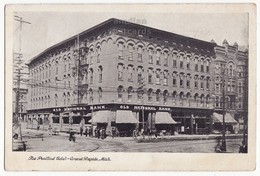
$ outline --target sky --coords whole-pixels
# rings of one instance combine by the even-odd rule
[[[230,45],[233,45],[236,41],[239,46],[246,47],[248,46],[248,17],[246,13],[169,13],[154,13],[148,12],[144,13],[118,12],[105,12],[101,13],[93,12],[17,12],[16,15],[20,16],[26,21],[30,22],[32,24],[24,24],[22,30],[22,45],[21,49],[23,54],[23,59],[27,61],[34,57],[45,49],[51,46],[98,24],[110,18],[116,18],[133,22],[141,21],[142,25],[148,26],[178,34],[199,39],[206,41],[210,41],[213,39],[218,45],[222,45],[223,40],[226,39]],[[13,32],[15,40],[18,39],[19,33],[19,29]],[[18,22],[14,21],[15,29],[18,25]],[[14,50],[17,50],[17,42],[15,42]]]

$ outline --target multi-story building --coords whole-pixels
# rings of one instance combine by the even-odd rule
[[[223,103],[225,103],[225,111],[227,115],[227,120],[229,120],[228,117],[234,117],[237,122],[241,122],[247,115],[247,106],[248,98],[247,94],[248,82],[248,70],[247,72],[248,66],[248,55],[247,50],[243,51],[239,50],[237,42],[230,46],[225,39],[223,42],[223,46],[215,46],[215,52],[216,58],[214,61],[214,69],[215,99],[215,112],[220,113],[218,114],[223,114]],[[223,102],[223,92],[225,97]],[[229,122],[232,124],[232,121]],[[231,125],[228,127],[232,127]]]
[[[32,59],[28,64],[32,84],[29,89],[30,105],[28,110],[30,119],[37,119],[42,123],[46,122],[54,124],[59,124],[59,128],[64,128],[68,123],[79,124],[84,117],[85,123],[105,127],[109,131],[113,125],[120,131],[130,131],[135,128],[154,129],[174,129],[183,132],[209,132],[213,122],[214,98],[215,90],[214,86],[215,78],[215,52],[218,48],[215,43],[202,41],[137,24],[125,22],[117,19],[110,19],[79,34],[61,42],[47,49]]]

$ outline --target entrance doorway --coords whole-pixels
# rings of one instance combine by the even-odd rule
[[[139,114],[139,123],[140,121],[139,127],[139,131],[143,128],[146,132],[147,130],[147,129],[150,125],[148,124],[151,124],[151,120],[150,122],[148,116],[149,115],[149,111],[143,111],[145,112],[140,111]],[[144,113],[144,118],[143,116]]]

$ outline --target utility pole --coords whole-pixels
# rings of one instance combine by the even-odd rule
[[[244,92],[243,105],[244,110],[243,119],[243,142],[242,142],[246,147],[248,146],[247,141],[248,125],[248,85],[249,87],[248,82],[248,57],[245,62],[245,80],[243,94]]]
[[[16,15],[14,16],[14,20],[19,22],[19,33],[18,52],[13,52],[14,68],[15,68],[14,75],[16,74],[16,78],[13,80],[16,80],[16,89],[15,106],[15,114],[13,118],[13,123],[15,128],[18,129],[17,133],[16,133],[18,141],[23,143],[23,150],[25,150],[25,145],[22,140],[22,136],[20,118],[19,120],[20,112],[20,95],[21,97],[20,88],[21,82],[23,79],[21,78],[23,74],[28,74],[26,73],[22,73],[21,70],[23,70],[24,66],[22,66],[23,62],[22,57],[23,56],[21,52],[22,40],[22,26],[25,22],[25,24],[30,24],[32,23],[23,20],[23,18]]]
[[[225,132],[226,134],[225,117],[226,112],[225,105],[226,104],[225,101],[226,101],[225,94],[225,73],[226,67],[224,67],[222,71],[222,105],[223,103],[222,110],[223,117],[222,132],[222,142],[221,151],[226,151],[226,139]]]
[[[144,79],[141,74],[139,77],[138,75],[138,83],[139,85],[137,89],[138,94],[142,94],[142,101],[141,99],[142,103],[142,125],[143,129],[145,129],[144,126],[144,91],[145,93],[144,86],[145,86],[144,81]]]

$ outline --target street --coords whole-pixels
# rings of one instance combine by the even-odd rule
[[[104,139],[100,139],[87,137],[76,134],[76,142],[70,141],[68,140],[69,134],[65,133],[61,133],[57,135],[48,135],[48,133],[44,131],[30,130],[24,130],[23,134],[23,138],[26,142],[27,148],[27,152],[161,152],[184,153],[215,153],[215,148],[218,142],[215,138],[203,135],[190,135],[186,136],[184,135],[172,136],[168,137],[149,140],[147,137],[144,141],[140,137],[136,140],[131,137],[124,137],[116,138],[108,137]],[[226,139],[228,153],[238,153],[239,147],[241,145],[242,139],[241,137],[231,138]]]

